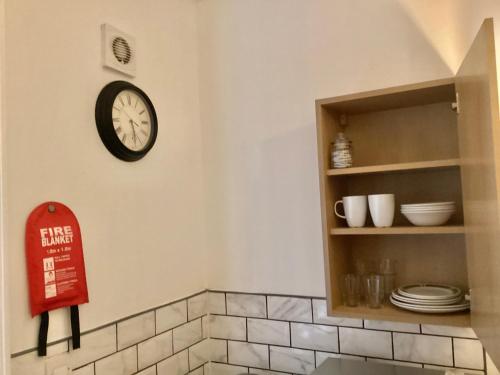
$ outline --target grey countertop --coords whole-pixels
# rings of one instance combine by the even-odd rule
[[[345,359],[329,358],[319,366],[311,375],[441,375],[446,373],[443,371],[401,366],[386,364]]]

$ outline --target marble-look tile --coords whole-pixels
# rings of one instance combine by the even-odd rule
[[[81,348],[71,351],[71,368],[77,368],[113,353],[117,351],[116,342],[116,325],[111,325],[93,332],[85,334],[81,336]]]
[[[485,366],[484,365],[483,348],[479,340],[465,339],[461,339],[453,338],[453,346],[455,362],[455,367],[483,370]]]
[[[466,369],[456,368],[441,366],[424,364],[424,368],[427,369],[431,369],[436,370],[445,371],[445,375],[484,375],[486,374],[482,371]]]
[[[173,304],[165,306],[156,310],[156,332],[157,334],[168,330],[187,322],[187,303],[186,299]]]
[[[129,348],[119,352],[95,362],[95,375],[129,375],[137,372],[137,350],[135,346]]]
[[[477,337],[472,328],[458,327],[449,326],[433,325],[428,325],[422,324],[422,333],[426,334],[447,336],[469,338],[477,338]]]
[[[12,375],[45,375],[45,363],[48,358],[63,355],[68,352],[68,342],[66,341],[60,343],[47,346],[47,357],[38,357],[37,352],[35,351],[12,358],[10,362]],[[80,367],[78,366],[73,366],[73,368]]]
[[[492,360],[488,353],[486,353],[486,366],[487,374],[490,375],[500,375],[500,372],[495,365]]]
[[[328,358],[341,358],[345,359],[356,360],[365,361],[365,357],[349,355],[344,354],[332,353],[326,352],[316,351],[316,367],[318,367]]]
[[[207,315],[202,317],[202,337],[204,338],[208,338],[209,336],[209,318]]]
[[[209,368],[209,375],[238,375],[246,373],[248,373],[248,368],[240,366],[230,365],[226,364],[222,364],[213,362],[214,363],[210,363]],[[205,375],[207,375],[207,372],[205,372]]]
[[[398,360],[440,365],[447,366],[453,366],[453,359],[451,338],[445,337],[420,335],[400,333],[393,333],[394,347],[394,359]]]
[[[190,346],[199,341],[202,340],[202,334],[201,319],[197,319],[174,329],[173,332],[173,343],[174,353],[178,352],[189,346]]]
[[[248,341],[267,344],[282,345],[286,346],[290,345],[290,325],[288,322],[260,319],[253,319],[249,318],[247,321],[248,327]]]
[[[227,344],[226,340],[213,339],[209,339],[210,354],[209,361],[223,362],[227,362]]]
[[[268,309],[269,319],[303,322],[312,322],[312,313],[311,300],[307,298],[286,297],[274,296],[268,296]]]
[[[338,352],[338,332],[337,327],[334,327],[326,325],[322,325],[298,323],[291,323],[291,330],[292,346],[298,348],[312,349],[333,352]]]
[[[229,341],[228,344],[228,361],[230,364],[246,366],[252,366],[267,369],[265,368],[269,368],[269,351],[267,345],[246,343],[245,342]]]
[[[202,293],[188,299],[188,318],[190,321],[199,317],[207,314],[207,305],[208,295],[206,291]]]
[[[188,352],[189,351],[185,350],[181,352],[158,363],[157,366],[157,375],[185,375],[189,370]]]
[[[298,374],[309,374],[315,369],[315,364],[314,351],[291,348],[271,346],[270,349],[270,359],[271,369],[280,371],[291,372]]]
[[[290,373],[283,372],[279,372],[267,370],[258,369],[254,368],[250,368],[250,373],[253,375],[253,374],[258,375],[286,375]]]
[[[172,331],[168,331],[163,333],[145,341],[138,344],[138,366],[140,370],[152,365],[168,357],[173,354],[172,339]]]
[[[204,375],[204,367],[202,366],[190,372],[189,371],[189,375]]]
[[[240,340],[246,340],[246,319],[239,317],[234,317],[215,315],[209,315],[209,323],[210,337],[215,338],[225,339]]]
[[[117,324],[118,342],[118,350],[128,347],[155,335],[155,315],[153,310],[149,312],[145,313],[126,320],[122,321]]]
[[[152,366],[139,372],[135,375],[156,375],[156,366]]]
[[[414,324],[397,322],[382,321],[374,320],[365,320],[365,328],[377,330],[381,330],[401,332],[414,333],[420,333],[420,328],[418,324]]]
[[[327,310],[326,301],[318,299],[313,299],[313,309],[314,323],[341,326],[356,327],[363,328],[363,323],[361,319],[348,318],[338,317],[331,317],[327,316]]]
[[[72,371],[72,375],[94,375],[94,363],[90,363],[90,364],[80,368]],[[14,374],[16,374],[15,371]]]
[[[392,348],[391,333],[389,332],[365,330],[361,329],[343,327],[339,327],[340,349],[341,353],[382,358],[392,359]]]
[[[230,315],[250,317],[255,317],[266,318],[267,315],[266,310],[266,297],[262,295],[243,294],[239,294],[227,293],[226,296],[227,310],[227,314]]]
[[[210,314],[216,314],[225,315],[226,313],[226,308],[225,293],[217,292],[208,292],[208,296],[207,311]]]
[[[206,339],[192,346],[188,349],[189,361],[189,366],[190,370],[196,369],[204,364],[210,360],[210,356],[211,352],[210,343],[209,339]]]
[[[373,358],[367,358],[368,363],[369,362],[375,362],[401,366],[409,367],[422,368],[422,365],[418,363],[414,363],[401,361],[389,360]]]

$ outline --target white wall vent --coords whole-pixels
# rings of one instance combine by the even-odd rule
[[[103,24],[101,27],[102,41],[102,62],[104,67],[110,68],[118,71],[130,76],[135,76],[136,72],[136,59],[135,38],[123,32],[108,24]]]

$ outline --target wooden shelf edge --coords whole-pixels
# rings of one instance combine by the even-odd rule
[[[446,314],[433,314],[417,313],[404,310],[391,305],[385,305],[378,309],[372,309],[365,306],[352,307],[340,306],[336,306],[329,312],[329,316],[337,317],[352,318],[371,320],[376,320],[391,321],[418,324],[429,324],[453,326],[464,327],[471,327],[470,310],[462,312]]]
[[[383,173],[429,169],[460,167],[460,159],[444,159],[442,160],[437,160],[417,162],[401,163],[390,164],[348,168],[342,169],[331,169],[327,170],[327,176],[336,176],[360,174]]]
[[[465,227],[456,225],[458,226],[428,226],[430,227],[420,226],[389,227],[383,228],[371,227],[351,228],[333,228],[329,231],[331,235],[402,235],[425,234],[461,234],[465,233]]]

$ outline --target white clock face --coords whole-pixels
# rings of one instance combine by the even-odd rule
[[[132,151],[140,151],[146,147],[151,137],[151,117],[148,105],[141,95],[131,90],[122,90],[116,97],[113,104],[112,113],[113,126],[116,133],[122,144]]]

